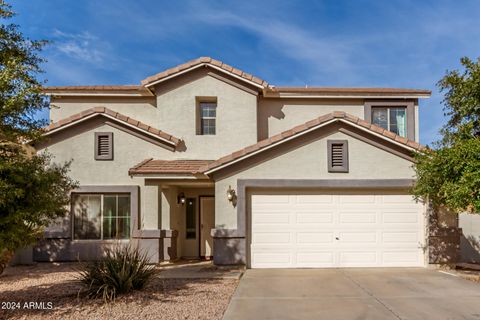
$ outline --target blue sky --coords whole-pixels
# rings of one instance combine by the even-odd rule
[[[316,86],[399,87],[429,89],[433,91],[432,98],[420,102],[421,142],[427,144],[436,139],[438,130],[445,121],[441,104],[442,98],[436,87],[436,82],[449,70],[459,68],[459,57],[466,56],[477,58],[480,54],[480,1],[418,1],[393,0],[387,1],[281,1],[219,1],[89,0],[75,1],[53,0],[10,1],[18,15],[14,20],[29,38],[53,40],[43,53],[48,60],[44,67],[49,85],[137,84],[145,77],[200,56],[211,56],[260,77],[277,86]]]

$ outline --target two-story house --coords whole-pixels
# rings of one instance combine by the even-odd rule
[[[81,186],[72,192],[71,214],[48,230],[46,237],[34,250],[34,259],[38,261],[90,259],[102,255],[102,248],[116,242],[132,242],[147,250],[153,262],[179,258],[212,258],[216,264],[246,263],[250,268],[281,267],[425,266],[428,262],[427,243],[427,206],[414,200],[407,192],[414,181],[413,156],[420,149],[418,117],[419,99],[430,97],[430,91],[413,89],[363,88],[276,87],[263,80],[214,59],[202,57],[144,79],[140,85],[48,87],[45,92],[51,96],[50,124],[45,133],[46,139],[36,146],[40,153],[47,149],[58,163],[71,160],[71,175]]]

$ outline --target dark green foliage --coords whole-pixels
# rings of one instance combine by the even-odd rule
[[[480,137],[480,58],[475,62],[466,57],[462,57],[461,62],[464,68],[463,72],[456,70],[448,72],[438,83],[440,90],[446,93],[443,101],[445,114],[449,119],[447,123],[442,130],[443,137],[442,144],[447,145],[451,144],[458,140],[463,140],[475,137]]]
[[[114,300],[118,295],[128,293],[134,290],[142,289],[155,273],[154,266],[148,264],[148,258],[146,254],[141,252],[138,248],[134,248],[129,245],[125,245],[117,244],[114,249],[107,249],[105,257],[98,261],[94,261],[87,263],[84,270],[80,272],[79,280],[84,284],[86,295],[91,298],[102,298],[105,302]]]
[[[0,3],[0,17],[3,21],[0,27],[0,135],[0,141],[19,141],[19,139],[32,139],[38,137],[40,133],[38,129],[45,125],[44,121],[38,120],[34,118],[34,113],[48,107],[48,102],[45,97],[41,95],[42,83],[37,80],[37,76],[42,72],[39,65],[45,60],[37,55],[45,44],[45,41],[33,41],[25,38],[19,30],[17,25],[3,23],[14,15],[9,5],[2,1]]]
[[[455,212],[480,212],[480,137],[457,141],[450,146],[427,151],[417,156],[416,171],[419,178],[414,190],[415,195],[429,198],[436,207],[440,206],[444,206]]]
[[[0,27],[0,275],[15,250],[35,242],[42,234],[43,228],[55,219],[68,213],[69,193],[76,185],[67,175],[69,164],[57,165],[51,164],[48,154],[37,155],[34,150],[25,143],[41,136],[41,127],[45,122],[33,118],[36,112],[48,106],[48,102],[42,94],[42,83],[36,79],[41,72],[39,65],[44,60],[37,55],[45,43],[44,41],[32,41],[24,37],[16,25],[4,23],[15,14],[4,1],[0,1],[0,17],[3,21]]]
[[[436,206],[444,206],[455,212],[470,212],[480,213],[480,59],[475,62],[467,58],[462,58],[461,62],[464,68],[463,72],[455,70],[448,72],[438,84],[440,90],[446,92],[443,100],[445,115],[449,117],[447,124],[441,129],[442,139],[434,144],[433,148],[417,155],[415,167],[418,180],[412,191],[416,197],[427,198]]]

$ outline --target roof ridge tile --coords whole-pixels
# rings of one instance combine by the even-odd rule
[[[130,125],[135,127],[140,130],[146,132],[156,135],[164,140],[172,143],[176,147],[181,140],[174,136],[143,123],[137,120],[102,106],[98,106],[80,112],[58,121],[50,124],[44,128],[44,134],[47,134],[54,129],[58,129],[69,124],[79,121],[92,115],[102,115],[113,118]]]
[[[324,124],[333,119],[345,121],[361,126],[377,134],[379,134],[396,142],[418,150],[422,150],[426,148],[417,142],[409,140],[396,134],[366,121],[343,111],[333,111],[333,112],[326,114],[282,132],[262,140],[256,143],[222,157],[204,166],[199,168],[199,172],[203,173],[210,170],[221,166],[247,155],[251,154],[276,143],[315,127],[319,125]]]

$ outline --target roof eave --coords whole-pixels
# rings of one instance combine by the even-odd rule
[[[131,176],[148,178],[155,179],[178,179],[201,180],[210,180],[210,177],[203,173],[169,173],[147,172],[138,172],[134,170],[129,170],[129,175]]]
[[[317,129],[338,121],[351,125],[357,128],[382,139],[390,143],[394,144],[412,152],[418,152],[418,150],[405,144],[396,141],[376,132],[357,124],[347,120],[343,118],[334,118],[330,120],[322,123],[321,123],[306,130],[297,133],[291,136],[273,143],[265,147],[244,155],[240,157],[229,162],[225,163],[213,168],[202,171],[204,174],[209,175],[215,172],[251,157],[257,154],[275,147],[286,142],[309,133]]]
[[[263,97],[266,98],[283,98],[290,99],[295,98],[324,99],[339,99],[337,98],[346,99],[409,99],[430,98],[432,94],[420,94],[422,93],[414,94],[381,94],[383,95],[375,94],[323,94],[301,93],[278,93],[264,92]]]
[[[144,130],[142,130],[135,126],[128,123],[129,122],[120,121],[116,118],[105,113],[93,113],[89,115],[75,121],[68,123],[57,128],[54,128],[44,132],[42,135],[44,136],[48,136],[57,132],[62,131],[70,127],[77,125],[81,123],[97,116],[102,116],[112,120],[130,128],[138,132],[138,131],[154,139],[159,140],[169,145],[174,149],[179,145],[173,141],[164,138],[160,136],[156,135]]]

